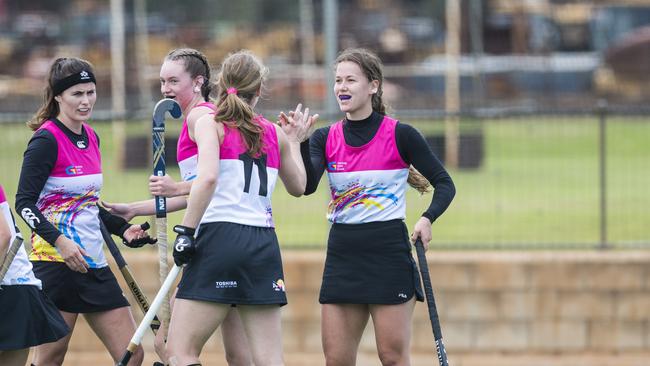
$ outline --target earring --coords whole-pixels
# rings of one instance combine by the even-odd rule
[[[198,92],[196,93],[200,92],[200,88],[199,87],[195,87],[194,90],[194,92]]]

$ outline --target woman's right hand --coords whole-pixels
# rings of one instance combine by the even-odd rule
[[[149,185],[150,193],[154,196],[174,197],[180,195],[177,183],[169,175],[159,176],[151,175],[149,178]]]
[[[281,111],[277,122],[290,140],[300,143],[307,140],[313,131],[313,128],[319,116],[319,114],[309,115],[309,108],[305,108],[304,112],[301,110],[303,105],[299,103],[294,111],[291,111],[287,114]]]
[[[71,270],[83,273],[88,273],[88,264],[84,258],[87,254],[86,251],[71,240],[63,235],[61,235],[56,239],[55,245],[64,260],[66,264]]]
[[[102,200],[102,206],[106,208],[107,211],[114,215],[119,216],[123,218],[127,221],[130,221],[136,216],[134,211],[129,204],[123,203],[109,203]]]

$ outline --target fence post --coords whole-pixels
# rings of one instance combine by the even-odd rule
[[[607,186],[606,181],[607,177],[606,156],[606,140],[607,136],[606,129],[608,106],[607,100],[601,98],[597,103],[597,112],[599,120],[599,191],[600,233],[600,243],[598,248],[602,250],[610,248],[608,241],[607,230]]]

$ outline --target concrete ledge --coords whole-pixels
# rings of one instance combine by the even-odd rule
[[[527,252],[429,252],[427,256],[446,345],[453,365],[546,366],[650,365],[650,264],[650,251],[565,251],[559,252],[531,251]],[[326,251],[284,251],[283,257],[289,304],[283,310],[284,348],[288,365],[322,365],[322,350],[320,340],[320,309],[318,295]],[[152,299],[159,286],[157,254],[153,247],[141,250],[122,250],[132,272],[147,296]],[[433,339],[426,306],[418,302],[413,318],[412,356],[414,365],[434,365]],[[92,357],[83,355],[103,355],[109,361],[103,347],[81,318],[70,345],[69,364],[77,364],[76,357]],[[370,323],[361,341],[359,365],[378,365],[373,329]],[[215,334],[204,348],[205,365],[224,365],[220,334]],[[152,335],[147,333],[143,342],[149,358],[153,360]],[[142,316],[137,306],[133,311],[138,322]],[[125,289],[120,272],[113,268],[114,272]]]

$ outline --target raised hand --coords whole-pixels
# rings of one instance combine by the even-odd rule
[[[309,115],[309,108],[305,108],[304,113],[302,110],[302,104],[299,102],[295,110],[291,111],[286,114],[282,111],[278,117],[278,123],[289,139],[299,142],[302,142],[308,139],[312,132],[319,115],[317,114]]]

